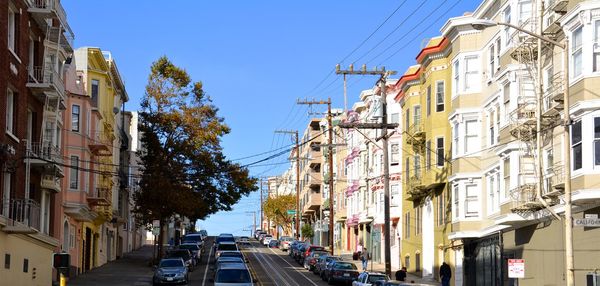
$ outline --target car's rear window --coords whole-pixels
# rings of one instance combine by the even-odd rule
[[[314,246],[309,249],[312,251],[317,251],[324,250],[324,248],[322,247],[314,247]]]
[[[219,269],[216,276],[215,282],[220,283],[250,283],[251,281],[250,274],[248,270],[242,269]]]
[[[242,258],[243,257],[242,253],[238,252],[223,252],[220,257],[238,257]]]
[[[235,241],[234,237],[219,237],[216,239],[216,243],[231,241],[231,242],[235,242]]]
[[[235,251],[237,250],[237,246],[234,244],[219,244],[217,250],[226,251]]]
[[[183,267],[183,262],[180,260],[165,260],[161,261],[159,266],[160,268],[169,267]]]
[[[355,264],[351,263],[336,263],[335,265],[335,269],[346,270],[356,270],[357,268]],[[380,280],[379,278],[378,280]]]
[[[186,245],[180,245],[179,248],[181,249],[198,250],[200,249],[198,245],[194,244],[190,244]]]
[[[368,281],[372,283],[379,280],[387,280],[386,277],[387,276],[381,275],[370,275],[368,279]]]

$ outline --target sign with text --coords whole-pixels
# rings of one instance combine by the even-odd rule
[[[508,259],[508,277],[511,278],[524,278],[525,268],[524,260],[522,259]]]
[[[295,215],[296,214],[296,210],[287,210],[287,214],[290,215]]]
[[[600,227],[600,219],[596,218],[584,218],[580,219],[574,219],[574,224],[575,226],[594,227]]]

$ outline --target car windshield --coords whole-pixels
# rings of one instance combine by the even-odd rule
[[[170,259],[172,260],[162,260],[159,265],[159,268],[179,267],[183,267],[183,262],[180,260]]]
[[[199,246],[195,244],[188,244],[184,245],[180,245],[179,248],[181,249],[198,250],[199,250]]]
[[[356,270],[357,268],[355,264],[351,263],[336,263],[335,265],[335,269],[346,270]]]
[[[231,250],[235,251],[237,250],[237,246],[234,244],[219,244],[217,250],[224,251],[231,251]]]
[[[244,269],[220,269],[217,273],[216,277],[215,282],[222,283],[250,283],[251,281],[250,275],[248,271]]]
[[[368,279],[369,282],[374,283],[376,281],[383,280],[387,280],[387,277],[383,275],[370,275]]]

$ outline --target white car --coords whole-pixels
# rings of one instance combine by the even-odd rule
[[[263,240],[263,245],[268,246],[270,242],[273,238],[271,235],[268,235],[264,237]]]
[[[224,241],[226,242],[222,242],[217,245],[215,253],[215,260],[219,258],[221,253],[225,251],[239,251],[239,250],[236,243],[234,242]]]
[[[383,280],[387,281],[390,280],[388,276],[384,273],[372,272],[362,272],[355,281],[352,282],[352,286],[372,286],[376,281]]]

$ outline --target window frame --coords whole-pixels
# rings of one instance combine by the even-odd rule
[[[445,146],[444,137],[442,136],[436,138],[436,166],[439,167],[444,167],[445,160],[444,155],[445,157]],[[441,143],[441,148],[440,145],[440,141]]]
[[[592,149],[594,153],[594,166],[600,166],[600,117],[595,117],[593,118],[594,130],[594,136]]]
[[[569,62],[571,66],[570,76],[572,80],[573,79],[577,78],[583,75],[583,51],[582,46],[583,48],[583,26],[576,27],[571,33],[570,46],[570,58]],[[578,46],[576,40],[578,34],[579,36],[580,42]],[[576,66],[577,62],[577,59],[579,59],[579,66]]]
[[[431,85],[428,85],[426,91],[426,115],[429,116],[431,115]]]
[[[70,158],[70,163],[69,184],[69,189],[72,190],[79,190],[79,156],[75,155],[71,155]]]
[[[400,145],[396,142],[397,143],[392,143],[390,146],[390,165],[392,165],[394,166],[399,164],[400,157],[399,154]]]
[[[468,183],[464,185],[465,200],[464,201],[465,206],[464,207],[465,211],[464,214],[464,218],[467,219],[479,218],[481,213],[481,205],[478,203],[480,202],[479,197],[477,190],[479,186],[475,183]],[[469,206],[469,202],[474,202],[474,205],[478,205],[480,207],[479,208],[476,212],[470,211]],[[469,188],[473,188],[475,193],[473,196],[473,194],[469,195]]]
[[[436,82],[436,112],[443,112],[445,109],[445,81],[443,80],[439,80],[437,81]],[[440,86],[441,83],[441,88]]]
[[[426,170],[430,170],[431,168],[431,155],[432,151],[431,144],[431,140],[427,140],[425,143],[425,158],[425,166]]]
[[[15,119],[16,112],[15,111],[17,104],[15,104],[15,102],[17,98],[17,93],[10,88],[7,88],[6,105],[6,114],[5,121],[6,119],[5,127],[5,131],[14,137],[16,126],[15,126],[17,121]]]
[[[583,140],[582,125],[582,121],[581,120],[574,122],[571,126],[571,139],[570,137],[571,142],[572,162],[571,161],[572,170],[575,171],[579,170],[583,168],[583,146],[582,142]],[[579,129],[579,139],[577,142],[576,140],[575,128]],[[576,156],[577,152],[579,155],[579,166],[577,163],[578,156]]]
[[[80,132],[81,130],[81,106],[74,103],[71,107],[71,131],[76,132]]]
[[[17,52],[18,42],[18,22],[19,18],[17,15],[18,13],[9,2],[8,8],[7,29],[7,47],[10,52],[15,56]]]

